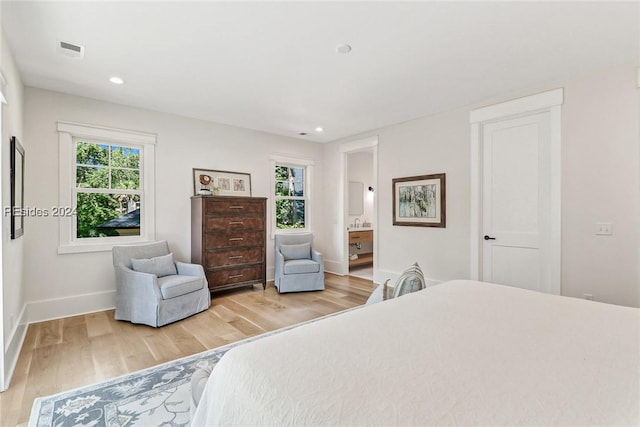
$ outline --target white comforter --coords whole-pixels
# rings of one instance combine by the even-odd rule
[[[239,425],[556,425],[639,425],[640,418],[640,310],[471,281],[452,281],[398,298],[348,312],[243,345],[228,352],[214,369],[194,418],[192,426]]]

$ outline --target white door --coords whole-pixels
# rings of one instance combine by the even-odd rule
[[[550,128],[550,113],[544,112],[523,117],[503,120],[483,125],[482,134],[482,222],[481,226],[482,244],[482,281],[508,285],[531,290],[556,293],[550,279],[548,257],[550,226],[551,181],[550,174],[551,155]]]

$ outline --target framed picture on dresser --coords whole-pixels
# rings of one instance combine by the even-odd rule
[[[197,168],[193,168],[194,195],[214,195],[251,197],[251,177],[249,173],[203,169]]]

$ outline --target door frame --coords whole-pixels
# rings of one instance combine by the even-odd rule
[[[12,368],[7,368],[5,363],[6,353],[5,343],[4,302],[4,253],[3,255],[5,241],[4,230],[2,238],[0,242],[0,392],[4,392],[8,387]],[[2,113],[4,109],[3,105],[8,103],[4,95],[6,84],[6,79],[0,70],[0,137],[3,137],[3,130]],[[4,180],[5,170],[4,166],[5,162],[5,155],[0,150],[0,182],[4,189]]]
[[[470,164],[471,176],[470,231],[470,279],[481,280],[482,274],[483,241],[481,236],[483,220],[482,205],[483,184],[482,180],[483,148],[483,136],[484,126],[498,121],[547,112],[549,113],[550,153],[550,192],[549,197],[550,207],[548,220],[549,228],[548,239],[542,239],[541,243],[545,248],[541,262],[548,266],[549,293],[561,295],[561,106],[563,102],[563,87],[548,91],[472,110],[470,114],[471,136],[471,159]]]
[[[373,155],[372,173],[374,190],[378,190],[378,135],[369,137],[349,142],[342,144],[339,149],[341,156],[342,188],[342,204],[343,208],[342,215],[343,245],[342,243],[343,252],[340,261],[341,269],[345,275],[349,275],[349,249],[348,216],[348,154],[363,151],[372,151]],[[373,274],[375,283],[378,261],[378,232],[379,228],[378,215],[378,201],[379,197],[375,196],[373,206],[373,222],[374,226],[373,241]]]

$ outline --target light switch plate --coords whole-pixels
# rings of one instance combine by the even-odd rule
[[[595,234],[598,235],[612,235],[612,223],[608,223],[603,222],[599,223],[596,223],[595,228]]]

